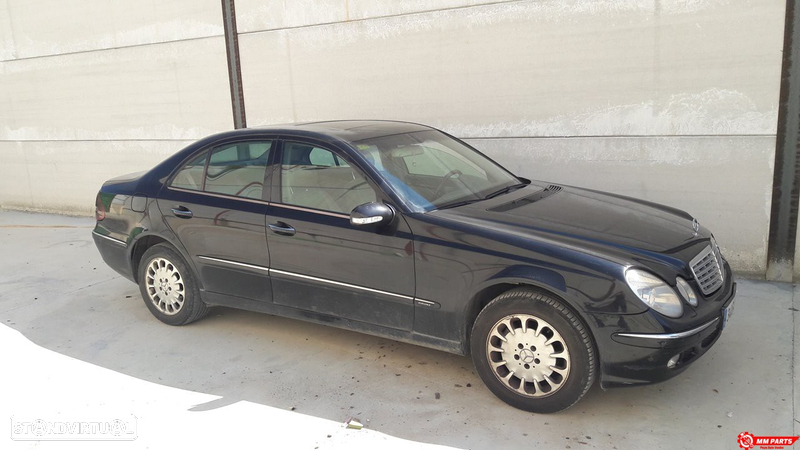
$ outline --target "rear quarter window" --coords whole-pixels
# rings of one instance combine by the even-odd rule
[[[180,170],[173,179],[170,186],[183,189],[198,190],[202,190],[202,186],[206,161],[209,152],[203,152],[203,153],[190,161],[184,166]]]

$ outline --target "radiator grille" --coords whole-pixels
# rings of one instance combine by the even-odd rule
[[[702,292],[706,296],[715,292],[723,285],[722,256],[716,243],[712,239],[712,243],[704,249],[694,258],[690,262],[691,269],[696,280]]]

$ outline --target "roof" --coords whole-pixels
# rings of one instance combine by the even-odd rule
[[[326,121],[254,127],[259,130],[290,131],[294,130],[335,137],[345,141],[352,142],[394,134],[431,130],[429,126],[408,122],[381,120],[343,120],[339,121]]]

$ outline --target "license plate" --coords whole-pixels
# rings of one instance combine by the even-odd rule
[[[728,322],[732,315],[734,310],[734,303],[733,301],[723,310],[722,324],[722,328],[723,330],[727,327]]]

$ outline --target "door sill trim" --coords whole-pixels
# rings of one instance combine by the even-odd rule
[[[199,259],[237,266],[249,268],[266,272],[271,275],[272,273],[293,277],[320,282],[333,285],[385,295],[412,301],[419,301],[422,305],[430,307],[439,304],[425,300],[417,299],[414,297],[366,287],[327,279],[266,267],[218,258],[200,255]]]
[[[263,271],[269,272],[271,270],[267,267],[250,264],[233,261],[217,258],[205,256],[198,256],[199,259],[207,260],[212,261],[233,265],[250,268]]]
[[[414,297],[404,295],[380,290],[346,283],[305,275],[274,269],[269,269],[270,273],[276,273],[288,276],[311,280],[329,284],[376,293],[408,300],[414,300]]]

